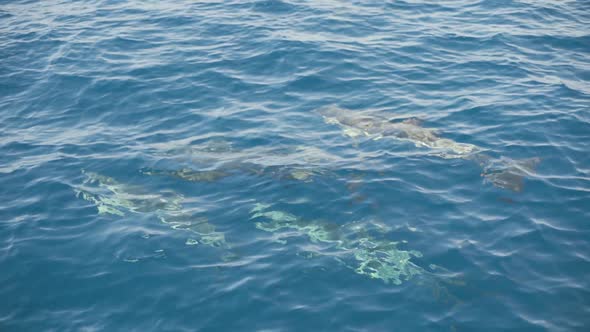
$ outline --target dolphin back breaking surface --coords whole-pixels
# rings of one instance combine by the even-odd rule
[[[429,148],[440,152],[440,156],[446,158],[463,158],[467,155],[483,150],[472,144],[456,142],[452,140],[440,137],[435,129],[422,127],[419,119],[413,118],[409,118],[399,122],[393,122],[381,117],[365,115],[359,112],[338,107],[334,105],[330,105],[317,110],[318,113],[323,116],[326,123],[336,124],[342,127],[348,136],[359,136],[363,135],[377,139],[384,137],[389,137],[412,142],[415,146]]]
[[[317,112],[324,118],[326,123],[338,125],[343,128],[344,134],[352,137],[365,136],[377,139],[384,137],[390,137],[400,140],[410,141],[417,147],[429,148],[434,151],[436,156],[447,159],[459,158],[474,161],[483,169],[482,175],[486,181],[497,187],[518,192],[522,191],[525,177],[532,175],[540,161],[538,157],[519,160],[514,160],[507,158],[494,158],[482,153],[483,149],[473,144],[456,142],[450,139],[440,137],[435,129],[422,127],[421,120],[414,118],[408,118],[398,122],[391,121],[377,116],[367,115],[362,112],[345,109],[334,105],[318,108]]]

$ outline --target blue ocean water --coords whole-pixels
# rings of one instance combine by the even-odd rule
[[[0,331],[587,331],[590,323],[590,6],[587,1],[408,1],[114,1],[3,1],[0,9]],[[335,107],[359,120],[412,126],[396,136],[374,135],[322,116],[324,107]],[[432,142],[478,147],[468,155],[448,156]],[[430,142],[411,133],[437,137]]]

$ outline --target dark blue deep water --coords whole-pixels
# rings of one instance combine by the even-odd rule
[[[5,1],[0,3],[0,331],[588,331],[590,324],[590,7],[589,1],[477,0],[437,1],[297,1],[121,1]],[[347,116],[325,117],[327,107]]]

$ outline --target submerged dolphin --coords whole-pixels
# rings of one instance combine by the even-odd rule
[[[478,163],[483,169],[482,176],[495,186],[517,192],[522,191],[525,176],[533,172],[540,161],[538,157],[521,160],[513,160],[506,158],[495,159],[482,153],[484,149],[472,144],[456,142],[450,139],[440,137],[435,129],[422,127],[420,119],[412,118],[406,119],[400,122],[393,122],[383,118],[363,114],[332,105],[318,109],[318,113],[323,116],[326,123],[340,125],[346,134],[353,137],[362,135],[379,139],[385,137],[392,137],[396,139],[409,141],[418,147],[425,147],[437,151],[438,156],[446,159],[457,158],[472,160]]]
[[[288,212],[274,209],[271,204],[256,203],[252,209],[250,219],[255,220],[255,227],[261,230],[272,234],[272,241],[287,246],[294,246],[304,250],[296,255],[308,258],[321,257],[321,256],[333,258],[342,265],[358,274],[374,279],[379,279],[388,284],[398,285],[414,279],[420,285],[431,287],[433,295],[437,300],[450,304],[458,305],[461,301],[450,292],[444,284],[459,286],[465,284],[460,280],[450,277],[450,272],[440,266],[433,264],[423,267],[421,261],[423,257],[422,253],[416,250],[403,249],[407,245],[407,241],[394,241],[389,238],[393,230],[389,225],[372,219],[342,223],[314,220],[306,220]],[[301,239],[306,239],[312,243],[301,244]],[[293,244],[289,245],[288,240],[298,238]]]
[[[192,234],[187,240],[186,245],[193,245],[199,243],[210,246],[219,247],[228,247],[224,233],[215,230],[215,226],[209,223],[207,218],[195,216],[184,206],[184,197],[174,192],[147,192],[145,188],[127,185],[107,176],[93,172],[81,171],[86,177],[81,185],[74,187],[76,196],[92,203],[96,206],[99,214],[108,214],[122,216],[130,214],[148,214],[156,216],[161,222],[168,225],[173,229],[186,231]]]
[[[245,175],[256,176],[266,176],[282,180],[292,180],[304,182],[312,182],[315,177],[329,172],[326,166],[338,159],[334,156],[329,154],[320,149],[307,146],[298,146],[294,147],[282,147],[270,149],[257,149],[238,151],[216,151],[205,158],[191,159],[190,166],[177,169],[172,169],[145,167],[139,171],[143,174],[157,176],[168,176],[192,182],[214,182],[228,177]],[[191,150],[190,147],[183,150]]]
[[[414,258],[423,257],[420,252],[413,250],[405,250],[398,248],[398,243],[386,239],[383,235],[389,231],[389,227],[376,221],[354,222],[342,225],[335,223],[316,221],[306,221],[288,212],[271,209],[271,205],[257,203],[251,211],[251,218],[256,220],[255,226],[259,229],[274,234],[274,241],[279,243],[286,244],[286,239],[293,237],[305,237],[319,246],[306,246],[312,250],[307,256],[325,255],[336,259],[359,274],[378,279],[398,285],[419,275],[428,272],[414,262]]]
[[[289,165],[281,166],[263,166],[250,163],[233,163],[215,170],[195,170],[188,168],[183,168],[179,170],[173,170],[146,168],[140,170],[141,174],[160,176],[165,176],[178,178],[190,182],[213,182],[233,175],[246,174],[257,176],[268,175],[278,179],[293,180],[304,182],[311,182],[314,176],[318,175],[324,172],[323,170],[301,166],[293,166]]]

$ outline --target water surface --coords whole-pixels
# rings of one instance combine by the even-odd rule
[[[0,4],[0,302],[0,331],[224,331],[585,331],[590,325],[590,110],[590,6],[584,1],[369,1],[5,1]],[[441,138],[479,148],[497,164],[485,169],[473,158],[442,158],[438,152],[410,141],[370,136],[325,121],[317,110],[330,105],[393,122],[416,118]],[[499,185],[498,175],[515,161],[538,158],[538,166],[523,169],[518,186]]]

